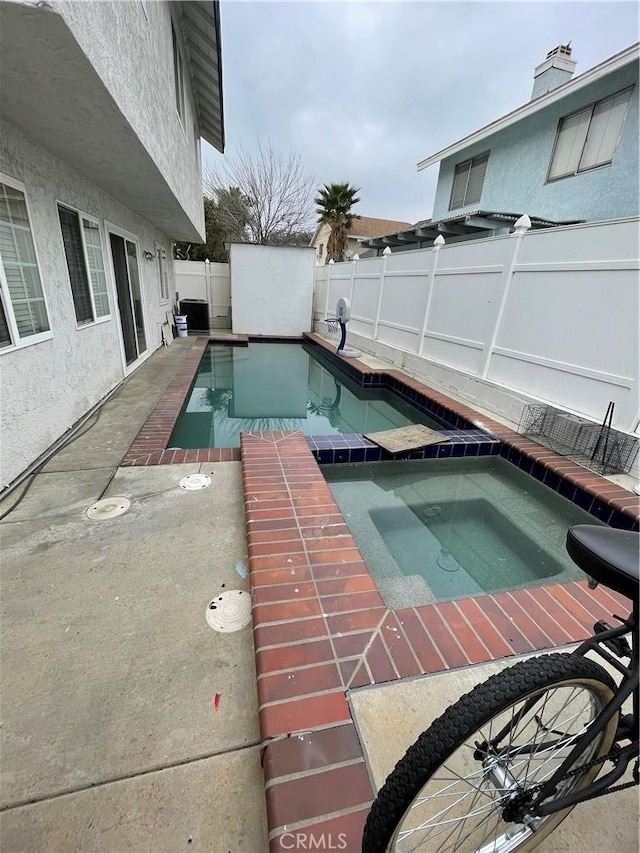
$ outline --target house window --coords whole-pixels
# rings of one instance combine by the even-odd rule
[[[4,348],[22,343],[34,343],[49,336],[50,325],[31,229],[24,190],[16,184],[7,183],[3,177],[0,187],[0,347]]]
[[[590,105],[561,119],[559,124],[548,176],[549,181],[573,175],[611,163],[620,137],[632,91],[632,87]]]
[[[456,165],[449,209],[455,209],[473,204],[479,203],[481,197],[486,170],[490,152],[486,152],[476,157]]]
[[[323,255],[324,245],[324,244],[319,244],[318,255],[321,259]]]
[[[110,313],[102,248],[98,223],[88,217],[62,205],[58,205],[59,216],[76,317],[78,325],[85,325],[95,322],[98,318],[107,317]]]
[[[184,87],[184,69],[181,51],[175,29],[172,23],[173,58],[174,68],[174,78],[176,105],[177,111],[181,122],[184,127],[185,102]]]
[[[163,247],[157,247],[157,254],[160,285],[160,303],[169,302],[169,290],[168,275],[166,251]]]

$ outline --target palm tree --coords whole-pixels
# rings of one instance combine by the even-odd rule
[[[360,190],[346,183],[325,184],[319,191],[315,201],[317,209],[319,223],[327,224],[331,228],[327,246],[327,263],[331,260],[338,262],[342,261],[347,241],[347,234],[352,225],[354,218],[359,218],[351,210],[352,206],[361,200],[356,196]]]

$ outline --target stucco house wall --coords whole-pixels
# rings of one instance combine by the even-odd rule
[[[0,365],[2,376],[2,441],[0,447],[0,486],[6,486],[78,419],[122,380],[125,374],[120,346],[115,288],[110,269],[105,222],[131,234],[137,245],[147,344],[146,357],[161,345],[160,325],[170,304],[161,302],[156,248],[163,245],[170,257],[171,243],[166,236],[74,170],[31,141],[18,129],[5,122],[0,150],[0,172],[24,185],[41,280],[46,297],[52,337],[31,345],[25,338],[21,347],[2,351]],[[90,325],[77,327],[58,216],[58,201],[99,219],[103,254],[108,281],[110,316]],[[175,290],[172,267],[169,263],[169,293]],[[145,261],[144,251],[153,253],[154,261]]]
[[[61,14],[79,44],[136,134],[155,162],[172,190],[198,229],[204,234],[198,121],[193,94],[185,59],[186,98],[184,124],[179,118],[175,100],[171,20],[185,58],[186,53],[176,4],[165,2],[87,2],[75,0],[52,0],[51,7]]]
[[[3,333],[0,361],[2,373],[2,440],[0,444],[0,487],[10,484],[57,439],[162,344],[162,330],[176,290],[170,253],[172,239],[195,239],[204,233],[200,153],[200,132],[222,151],[224,146],[218,5],[164,2],[85,2],[81,0],[50,0],[46,3],[14,2],[0,4],[0,59],[2,78],[0,164],[3,181],[24,191],[50,330],[34,337]],[[59,203],[97,220],[111,313],[86,324],[77,323],[59,215]],[[141,293],[134,292],[135,278],[120,272],[121,288],[131,287],[131,307],[125,304],[126,322],[135,325],[143,314],[146,350],[135,330],[123,334],[109,232],[135,244],[135,257],[127,252],[127,265],[136,264]],[[180,120],[177,104],[172,26],[182,50],[184,109]],[[168,277],[163,300],[158,250],[166,252]],[[2,277],[3,308],[14,309],[9,285]]]
[[[449,208],[455,165],[486,151],[490,152],[480,203],[457,209],[456,213],[477,209],[522,213],[554,221],[579,220],[594,221],[637,216],[639,212],[637,177],[639,165],[638,136],[638,67],[633,63],[552,104],[546,108],[441,161],[432,217],[435,221],[452,213]],[[583,107],[632,85],[634,89],[618,146],[611,164],[552,182],[546,182],[559,119]]]

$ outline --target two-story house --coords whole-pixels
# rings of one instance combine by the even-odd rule
[[[439,164],[439,175],[431,218],[418,223],[411,229],[365,243],[368,248],[413,248],[429,244],[441,233],[448,242],[506,233],[521,214],[529,214],[534,228],[580,221],[597,221],[639,216],[638,64],[640,49],[637,43],[574,78],[575,63],[569,45],[556,46],[535,70],[531,101],[419,162],[418,171]]]
[[[217,2],[82,2],[78,0],[49,0],[39,3],[10,1],[0,4],[0,61],[2,138],[0,144],[0,364],[2,375],[2,485],[9,483],[65,431],[161,345],[174,294],[171,248],[172,240],[202,241],[204,230],[200,151],[202,137],[222,152],[224,145],[222,106],[220,22]]]

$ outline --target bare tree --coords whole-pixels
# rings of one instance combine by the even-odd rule
[[[315,183],[314,178],[306,173],[300,154],[292,151],[284,154],[276,150],[270,142],[259,145],[254,153],[242,149],[219,170],[206,169],[204,175],[205,194],[221,202],[226,201],[230,191],[242,200],[242,204],[224,205],[228,210],[230,232],[246,234],[247,242],[282,245],[302,232],[313,230],[313,198]]]

